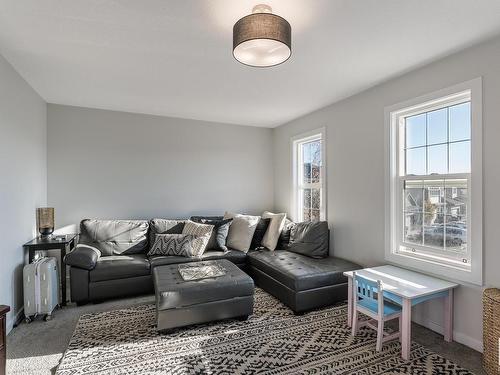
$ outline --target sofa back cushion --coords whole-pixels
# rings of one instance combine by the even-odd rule
[[[313,258],[325,258],[329,256],[329,233],[328,224],[325,220],[318,222],[307,222],[295,223],[292,227],[290,233],[290,242],[287,249],[288,251],[304,255]]]
[[[289,246],[290,242],[291,229],[294,225],[295,223],[288,219],[285,219],[285,223],[279,237],[278,242],[276,249],[285,250],[287,250]]]
[[[190,220],[192,221],[201,223],[203,221],[208,221],[206,220],[214,221],[218,221],[223,220],[224,217],[222,216],[201,216],[197,215],[199,216],[191,216]]]
[[[101,252],[101,256],[138,254],[147,252],[148,237],[147,236],[149,225],[147,221],[137,220],[104,220],[86,219],[81,221],[80,226],[80,234],[79,243],[95,247]]]
[[[182,234],[186,220],[164,219],[156,218],[150,220],[149,223],[150,230],[149,235],[149,247],[152,247],[156,239],[156,234]]]

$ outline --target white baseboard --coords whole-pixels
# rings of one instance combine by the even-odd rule
[[[477,351],[483,353],[483,344],[481,340],[478,340],[455,330],[453,332],[453,340]],[[444,334],[444,328],[440,325],[435,322],[428,319],[421,320],[419,319],[414,319],[415,323],[419,324],[431,330],[440,334]]]

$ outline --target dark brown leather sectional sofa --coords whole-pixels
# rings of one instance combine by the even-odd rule
[[[139,220],[85,220],[81,221],[79,244],[88,246],[79,246],[65,257],[65,263],[70,266],[71,290],[72,301],[81,304],[114,298],[153,293],[152,268],[161,265],[187,263],[199,259],[174,256],[147,256],[148,249],[157,233],[181,233],[185,220],[153,219],[149,221]],[[358,269],[359,265],[343,259],[332,257],[317,259],[285,250],[279,249],[273,252],[266,250],[252,250],[247,253],[236,250],[225,252],[208,249],[203,255],[202,260],[227,259],[251,275],[256,284],[279,299],[295,312],[301,312],[325,306],[347,298],[347,279],[343,275],[344,271]]]

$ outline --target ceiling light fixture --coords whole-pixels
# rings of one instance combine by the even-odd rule
[[[243,64],[258,67],[268,67],[280,64],[288,60],[291,54],[291,27],[288,21],[278,15],[272,14],[272,10],[270,6],[263,4],[259,4],[254,7],[251,14],[244,17],[238,20],[233,27],[233,54],[234,58]]]

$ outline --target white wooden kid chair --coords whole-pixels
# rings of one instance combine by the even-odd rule
[[[354,271],[353,276],[355,291],[353,302],[352,335],[355,336],[359,328],[363,326],[367,326],[377,331],[377,339],[376,350],[380,351],[384,342],[398,338],[400,338],[401,330],[401,306],[384,300],[383,293],[383,287],[380,280],[374,281],[366,279],[358,275]],[[384,332],[384,323],[395,318],[399,318],[399,331],[395,333],[391,334]],[[366,321],[358,321],[358,311],[373,319]],[[375,327],[375,321],[377,324]]]

